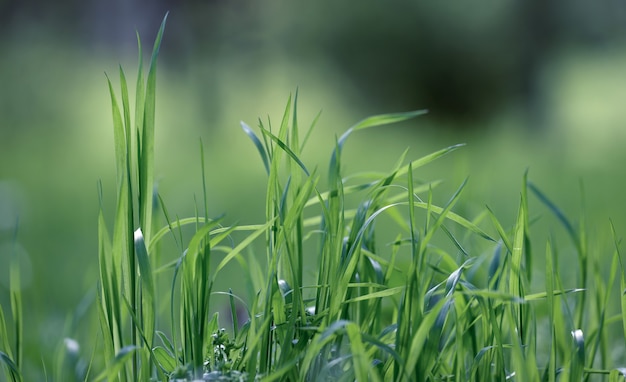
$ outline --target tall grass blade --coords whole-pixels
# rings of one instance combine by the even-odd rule
[[[546,267],[545,272],[547,300],[550,334],[550,348],[547,371],[548,382],[556,382],[557,350],[556,332],[557,324],[555,314],[557,308],[555,301],[554,288],[554,271],[555,273],[552,248],[550,241],[546,245]]]
[[[147,78],[146,86],[143,125],[140,130],[141,138],[141,149],[139,167],[139,193],[140,215],[140,223],[146,243],[149,245],[152,233],[153,190],[154,184],[154,143],[155,121],[156,97],[156,78],[157,60],[168,14],[166,14],[162,22],[155,40]]]
[[[619,240],[618,240],[613,222],[611,220],[610,224],[611,232],[615,249],[615,256],[618,258],[620,267],[620,291],[622,291],[620,298],[622,326],[625,340],[626,338],[626,268],[622,259],[621,254],[619,247]]]
[[[13,359],[18,370],[22,370],[23,364],[23,352],[24,342],[23,338],[24,322],[23,318],[22,285],[21,280],[19,252],[17,248],[18,243],[17,238],[18,228],[19,224],[16,224],[13,239],[13,250],[11,255],[11,259],[9,273],[9,289],[11,304],[11,308],[14,327],[14,348]]]

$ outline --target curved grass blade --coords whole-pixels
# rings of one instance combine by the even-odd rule
[[[269,137],[273,141],[286,153],[299,165],[307,176],[311,175],[310,174],[303,162],[299,159],[297,155],[278,137],[265,128],[261,127],[261,131],[263,132],[264,136]]]
[[[252,129],[244,122],[240,120],[240,124],[242,128],[252,141],[256,147],[260,155],[267,173],[269,175],[270,170],[269,165],[268,155],[264,145],[259,139]]]
[[[567,218],[561,209],[560,209],[542,192],[531,182],[526,183],[531,190],[544,205],[546,205],[557,218],[565,228],[569,235],[573,243],[578,246],[579,244],[578,236],[572,224]]]
[[[582,380],[584,370],[585,366],[585,342],[584,338],[583,331],[578,329],[571,333],[573,341],[573,352],[571,362],[570,376],[570,380],[574,381],[578,381]]]
[[[105,370],[94,379],[94,382],[97,382],[105,380],[114,380],[116,375],[119,373],[129,360],[131,360],[136,351],[140,348],[134,345],[130,345],[121,349],[116,355],[113,361],[107,369]]]
[[[234,258],[243,250],[249,246],[255,239],[263,233],[274,224],[275,219],[268,221],[265,225],[260,226],[234,248],[232,250],[227,256],[223,258],[216,268],[214,273],[214,277],[216,277],[220,270],[223,268]]]
[[[167,374],[172,373],[177,366],[175,358],[169,351],[162,347],[158,346],[153,349],[153,353],[156,361],[160,368]]]
[[[11,376],[11,380],[15,382],[20,382],[22,381],[22,377],[19,368],[9,355],[1,351],[0,352],[0,361],[7,367],[9,371],[9,375]]]
[[[355,131],[367,128],[386,125],[407,120],[425,114],[427,110],[420,110],[401,113],[395,113],[373,116],[366,118],[349,128],[337,141],[335,149],[332,154],[330,162],[329,171],[332,175],[339,167],[341,152],[348,137]]]

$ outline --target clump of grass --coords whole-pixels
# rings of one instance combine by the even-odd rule
[[[393,167],[382,173],[345,174],[342,153],[351,135],[364,130],[416,118],[422,111],[368,117],[350,128],[331,146],[327,175],[306,165],[301,157],[318,115],[301,136],[297,107],[298,94],[289,98],[278,127],[260,120],[257,132],[242,121],[241,126],[255,146],[267,176],[265,221],[255,225],[223,226],[221,218],[210,218],[206,189],[204,150],[200,145],[203,192],[194,217],[173,219],[153,187],[156,81],[156,62],[165,25],[165,18],[155,41],[147,77],[143,76],[141,45],[133,121],[125,72],[119,69],[120,99],[110,81],[117,173],[117,204],[111,236],[101,211],[98,222],[100,275],[97,304],[101,334],[83,380],[149,381],[242,380],[477,381],[558,381],[624,380],[626,369],[611,359],[612,350],[624,348],[626,325],[626,299],[614,291],[626,289],[626,272],[620,252],[620,241],[611,225],[614,246],[609,257],[589,247],[584,217],[577,227],[524,173],[517,217],[510,225],[503,224],[489,208],[472,220],[454,213],[467,182],[460,184],[441,206],[434,203],[440,181],[418,181],[418,169],[462,147],[451,146],[414,160],[407,160],[404,152]],[[17,333],[14,347],[9,343],[4,315],[0,308],[0,357],[7,380],[21,381],[21,302],[17,286],[12,289],[12,310]],[[528,201],[533,194],[571,239],[572,255],[559,249],[557,238],[537,244]],[[248,297],[214,289],[216,279],[233,260],[241,267],[240,273],[255,289]],[[227,296],[232,327],[222,328],[215,300],[216,296]],[[176,254],[163,254],[160,243],[167,237],[175,243]],[[561,269],[574,266],[575,279],[563,279]],[[241,326],[237,304],[244,304],[248,320]],[[261,242],[265,254],[257,258],[249,248]],[[155,206],[159,207],[164,223],[158,229]],[[608,275],[600,271],[607,258],[611,262]],[[546,259],[543,269],[534,265],[538,257]],[[17,269],[12,267],[11,279],[20,281]],[[170,305],[167,314],[159,314],[162,305]],[[185,241],[184,227],[194,231]],[[314,271],[305,267],[316,263]]]
[[[12,332],[8,330],[7,322],[5,316],[2,306],[0,306],[0,361],[5,379],[6,381],[19,382],[23,381],[23,375],[22,371],[23,365],[23,312],[21,290],[22,288],[21,283],[17,245],[17,240],[18,224],[16,224],[15,232],[13,238],[13,249],[9,263],[9,291],[11,306],[11,310],[13,325]],[[11,344],[10,337],[11,332],[13,337],[13,344]]]

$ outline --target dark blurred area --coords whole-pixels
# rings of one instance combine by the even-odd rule
[[[524,171],[572,217],[580,212],[580,182],[585,183],[586,206],[602,239],[607,239],[607,215],[614,218],[618,231],[625,232],[626,212],[621,191],[626,184],[624,143],[626,135],[626,1],[620,0],[487,0],[476,2],[381,0],[296,2],[283,0],[254,1],[74,0],[60,2],[0,0],[0,303],[8,312],[8,254],[18,250],[22,263],[29,358],[36,370],[44,352],[55,349],[62,336],[77,335],[67,325],[74,320],[97,321],[79,314],[93,299],[97,276],[97,248],[98,180],[103,183],[105,216],[112,221],[115,184],[110,102],[104,71],[117,87],[117,66],[120,62],[133,82],[137,57],[137,31],[141,37],[145,62],[162,19],[169,12],[159,63],[157,93],[156,172],[160,190],[173,216],[187,217],[194,214],[194,199],[201,191],[198,138],[204,142],[208,159],[210,211],[216,216],[226,213],[228,222],[257,223],[264,217],[264,171],[253,146],[238,127],[240,119],[254,126],[258,117],[279,121],[290,93],[299,88],[299,115],[306,126],[322,108],[322,117],[304,158],[325,167],[336,136],[358,120],[375,114],[428,108],[430,114],[413,122],[353,136],[345,150],[346,172],[389,169],[408,145],[412,159],[456,143],[466,142],[468,147],[418,172],[421,180],[445,179],[442,203],[468,174],[470,180],[460,213],[477,214],[487,203],[505,223],[512,224],[518,203],[520,181]],[[86,325],[85,337],[92,335],[93,328]],[[13,244],[18,220],[17,247]]]
[[[5,38],[17,39],[31,27],[39,28],[86,49],[93,46],[113,52],[135,51],[135,29],[143,36],[153,34],[167,10],[173,15],[166,36],[168,53],[162,59],[169,65],[183,68],[192,60],[210,60],[224,50],[237,51],[241,60],[250,60],[250,64],[267,59],[268,48],[277,47],[293,61],[314,61],[324,58],[355,88],[363,103],[374,110],[405,109],[427,107],[435,117],[459,122],[484,118],[503,108],[520,104],[531,128],[544,128],[542,82],[545,64],[562,49],[602,49],[607,45],[623,42],[626,30],[626,2],[615,0],[592,2],[579,0],[569,1],[486,1],[462,4],[443,2],[396,1],[386,2],[367,0],[357,3],[322,0],[311,3],[280,1],[142,1],[72,1],[56,2],[3,0],[0,7],[0,28]]]

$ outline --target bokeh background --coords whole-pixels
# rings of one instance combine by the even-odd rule
[[[0,0],[0,302],[8,312],[8,262],[11,251],[18,250],[22,264],[28,362],[36,369],[53,357],[76,310],[91,309],[97,277],[96,223],[99,206],[97,184],[102,181],[106,216],[111,220],[115,186],[110,102],[104,71],[116,82],[118,64],[122,64],[133,84],[137,59],[136,30],[148,52],[163,16],[170,11],[160,55],[157,94],[156,172],[160,191],[172,215],[189,216],[194,212],[194,197],[201,194],[199,140],[205,145],[209,182],[210,211],[214,216],[226,214],[226,222],[257,223],[263,219],[264,171],[252,144],[238,126],[241,119],[254,127],[258,118],[279,122],[289,95],[298,90],[300,123],[307,126],[321,109],[321,118],[304,155],[307,162],[324,170],[336,136],[367,115],[427,108],[430,113],[411,122],[356,134],[346,146],[345,173],[367,169],[388,170],[407,146],[412,159],[459,142],[468,146],[418,172],[423,180],[445,179],[438,197],[443,202],[468,175],[470,180],[458,212],[473,217],[489,205],[505,225],[514,223],[523,172],[577,221],[583,203],[597,255],[610,253],[609,218],[613,219],[620,237],[626,232],[626,207],[624,203],[626,149],[626,2],[617,0],[584,1],[580,0],[485,0],[478,2],[363,1],[143,0],[67,0],[63,2]],[[559,226],[540,208],[533,215],[543,215],[558,236]]]

